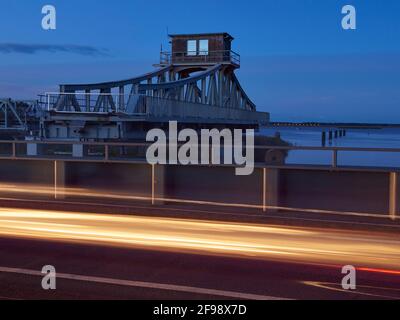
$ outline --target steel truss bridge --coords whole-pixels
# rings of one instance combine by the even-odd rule
[[[27,130],[27,120],[32,117],[36,117],[39,116],[38,106],[37,101],[15,101],[8,98],[3,98],[5,99],[0,99],[0,130],[5,131],[23,131]]]
[[[56,114],[76,113],[80,114],[117,115],[146,118],[151,121],[159,121],[173,120],[186,121],[225,122],[251,124],[263,124],[269,122],[269,113],[256,112],[256,106],[250,99],[240,84],[234,72],[237,65],[226,59],[220,63],[212,63],[208,61],[204,63],[160,65],[159,69],[144,75],[125,80],[91,84],[83,84],[61,85],[59,93],[49,93],[41,97],[40,102]]]

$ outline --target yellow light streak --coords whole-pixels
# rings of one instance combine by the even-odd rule
[[[392,233],[278,226],[182,219],[115,215],[111,214],[78,213],[38,210],[0,208],[0,236],[80,243],[155,250],[247,258],[340,266],[351,264],[359,268],[381,269],[398,271],[400,264],[400,238]]]

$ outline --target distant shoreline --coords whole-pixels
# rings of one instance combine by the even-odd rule
[[[330,123],[316,122],[270,122],[266,127],[323,127],[332,127],[341,128],[364,129],[373,129],[396,128],[400,128],[400,124],[388,124],[374,123],[376,124],[370,123],[346,123],[334,122]]]

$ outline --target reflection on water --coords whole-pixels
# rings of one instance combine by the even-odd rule
[[[345,137],[334,139],[331,142],[327,141],[326,146],[370,148],[400,148],[400,128],[385,128],[383,129],[346,129],[347,133]],[[353,165],[383,167],[400,167],[400,153],[388,152],[339,152],[338,157],[338,165]],[[273,135],[278,131],[281,135],[283,140],[290,142],[295,146],[313,146],[322,147],[322,131],[328,132],[330,128],[306,128],[278,127],[276,128],[264,128],[260,130],[260,134],[267,135]],[[329,151],[290,151],[285,163],[292,164],[314,164],[329,165],[332,161],[332,153]]]

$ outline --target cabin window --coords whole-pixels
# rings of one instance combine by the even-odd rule
[[[200,40],[199,43],[199,55],[208,55],[209,53],[209,40]]]
[[[197,54],[197,41],[195,40],[188,40],[187,45],[187,55],[190,56],[196,56]]]

